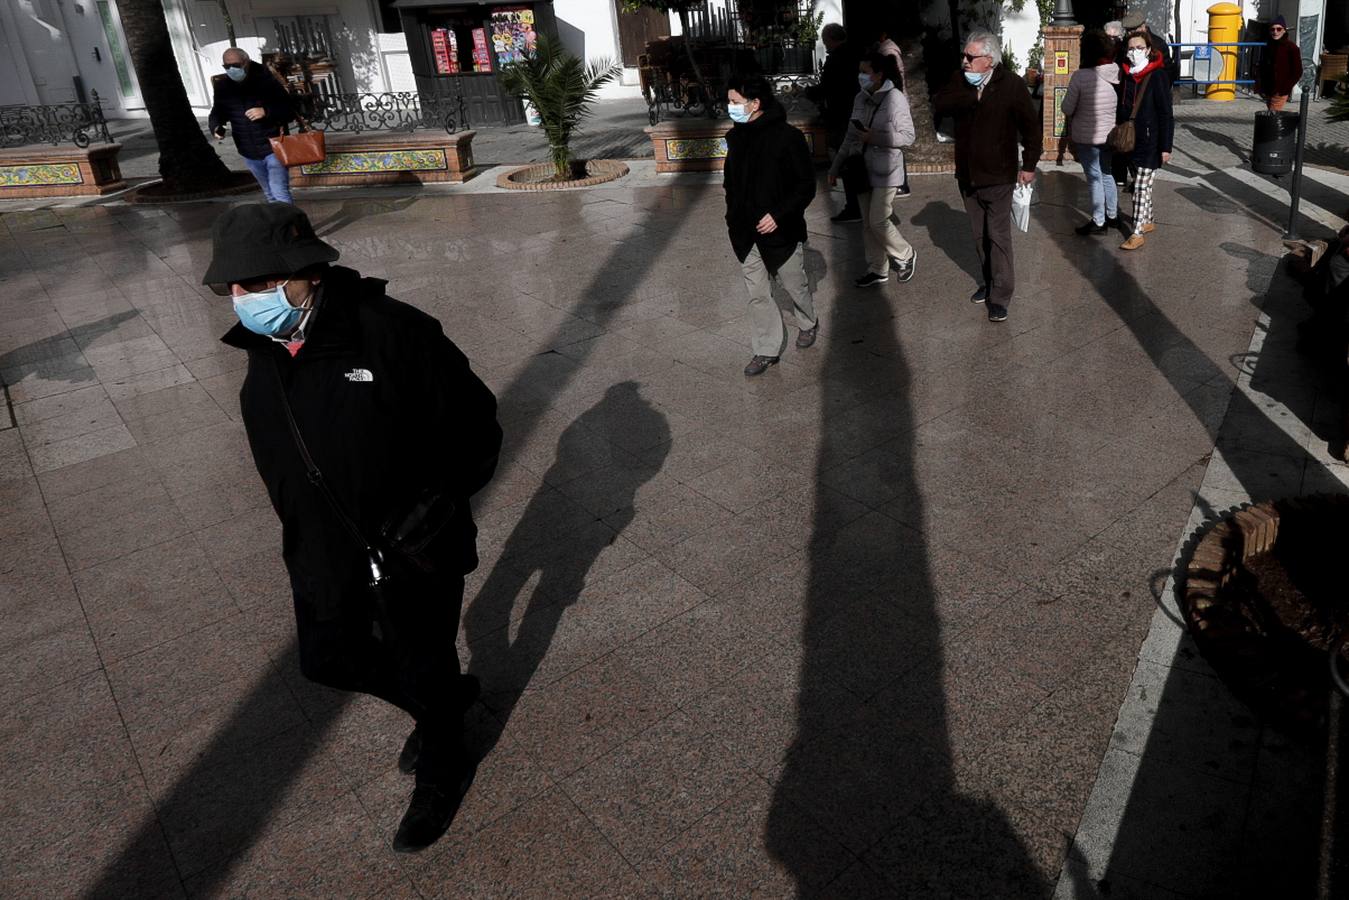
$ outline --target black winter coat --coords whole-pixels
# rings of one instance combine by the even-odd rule
[[[1164,67],[1159,67],[1146,76],[1147,84],[1135,121],[1135,147],[1130,159],[1134,165],[1141,168],[1156,169],[1162,166],[1161,153],[1172,151],[1174,128],[1171,82]],[[1128,120],[1140,86],[1127,71],[1121,75],[1116,121],[1121,122]]]
[[[726,137],[728,148],[724,169],[724,186],[727,205],[726,220],[733,249],[739,261],[743,262],[756,244],[768,271],[775,272],[807,237],[804,213],[815,195],[816,178],[809,148],[803,134],[787,122],[785,110],[780,103],[772,102],[757,120],[733,126]],[[765,236],[758,234],[755,227],[765,214],[771,214],[778,228]]]
[[[208,118],[209,130],[214,133],[225,124],[229,125],[235,145],[242,156],[253,160],[263,159],[273,152],[268,139],[277,136],[294,117],[292,101],[288,92],[265,67],[249,61],[245,80],[236,83],[223,74],[213,77],[213,104]],[[245,114],[246,109],[261,107],[267,112],[266,117],[256,122],[250,121]]]
[[[476,568],[475,528],[468,499],[492,477],[501,441],[494,395],[473,373],[465,356],[444,334],[437,319],[384,295],[384,282],[335,266],[322,284],[311,332],[294,359],[282,345],[237,325],[222,338],[226,344],[248,350],[248,371],[240,393],[242,416],[256,465],[283,527],[283,556],[297,601],[318,619],[329,619],[362,608],[368,601],[366,555],[309,480],[286,420],[274,366],[277,362],[297,423],[315,463],[349,515],[372,541],[389,518],[402,518],[425,489],[443,489],[456,499],[456,513],[430,550],[441,572],[456,576]]]
[[[853,101],[858,92],[859,56],[848,43],[829,51],[821,70],[819,84],[808,96],[822,107],[821,119],[825,127],[829,145],[836,148],[842,143],[852,111]]]
[[[963,188],[1015,184],[1019,171],[1034,171],[1041,156],[1043,140],[1040,116],[1021,77],[998,64],[980,96],[977,89],[966,81],[962,72],[957,71],[945,87],[933,96],[932,103],[937,116],[952,116],[954,120],[956,178]]]

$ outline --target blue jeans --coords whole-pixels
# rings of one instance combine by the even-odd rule
[[[274,154],[269,154],[263,159],[257,160],[245,157],[245,162],[262,189],[267,201],[276,202],[292,203],[288,170],[283,166]]]
[[[1092,205],[1092,219],[1095,224],[1102,225],[1106,219],[1115,219],[1118,214],[1118,204],[1117,187],[1112,174],[1112,152],[1107,145],[1093,145],[1075,144],[1075,153],[1083,168],[1085,173]]]

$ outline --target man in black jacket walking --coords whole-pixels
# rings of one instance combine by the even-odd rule
[[[330,264],[339,252],[316,237],[306,216],[291,204],[259,203],[229,208],[214,223],[212,260],[202,282],[228,286],[239,321],[223,341],[248,353],[248,369],[240,394],[241,412],[256,465],[283,527],[282,552],[293,592],[300,666],[305,677],[329,687],[372,694],[408,712],[416,721],[398,763],[403,772],[416,772],[416,786],[393,847],[407,853],[428,847],[447,830],[472,780],[475,766],[462,747],[463,715],[477,687],[459,672],[455,647],[465,576],[478,565],[469,498],[492,478],[501,439],[493,397],[434,318],[384,295],[384,282]],[[398,551],[391,536],[412,527],[424,540],[416,555]]]
[[[749,297],[753,356],[743,373],[754,377],[778,362],[786,343],[786,331],[771,289],[775,279],[790,296],[800,331],[795,345],[802,349],[812,346],[819,332],[809,280],[804,267],[804,245],[807,235],[804,213],[815,194],[815,172],[804,135],[786,121],[785,109],[773,96],[771,84],[761,76],[733,76],[728,87],[728,111],[735,124],[728,133],[724,177],[727,206],[726,219],[733,250],[741,265]]]
[[[972,33],[964,46],[962,71],[955,74],[950,83],[932,98],[936,113],[955,117],[955,174],[965,204],[982,269],[983,282],[969,299],[977,304],[986,302],[989,321],[1004,322],[1015,288],[1011,219],[1012,192],[1015,184],[1029,184],[1034,180],[1043,142],[1040,119],[1023,79],[1000,64],[1001,50],[998,38],[985,30]]]
[[[266,68],[250,61],[246,52],[238,48],[228,48],[223,55],[224,74],[213,77],[213,102],[208,121],[209,129],[219,142],[224,139],[227,124],[232,132],[235,145],[269,201],[292,203],[288,171],[273,154],[269,139],[278,136],[294,117],[290,95]]]
[[[828,52],[820,73],[819,85],[809,90],[808,97],[822,108],[821,119],[825,127],[827,146],[836,153],[840,148],[846,135],[854,101],[859,90],[858,71],[860,56],[849,42],[846,31],[838,23],[829,23],[821,31],[821,39]],[[849,190],[845,182],[845,207],[830,220],[836,222],[859,222],[863,219],[857,195]]]

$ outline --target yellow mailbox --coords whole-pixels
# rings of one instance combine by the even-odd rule
[[[1241,8],[1233,3],[1222,2],[1208,8],[1207,12],[1209,16],[1208,41],[1214,44],[1234,44],[1239,41],[1243,21]],[[1213,52],[1221,55],[1222,63],[1218,80],[1229,82],[1235,81],[1239,48],[1235,46],[1213,47]],[[1235,84],[1211,84],[1205,91],[1205,100],[1230,101],[1235,99]]]

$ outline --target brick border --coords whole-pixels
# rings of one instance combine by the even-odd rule
[[[588,187],[616,180],[629,174],[630,168],[620,160],[587,160],[587,171],[594,171],[598,173],[582,179],[576,179],[560,182],[522,182],[513,179],[526,174],[546,174],[555,170],[552,164],[538,164],[513,168],[499,175],[497,179],[498,187],[509,190],[522,191],[549,191]]]

